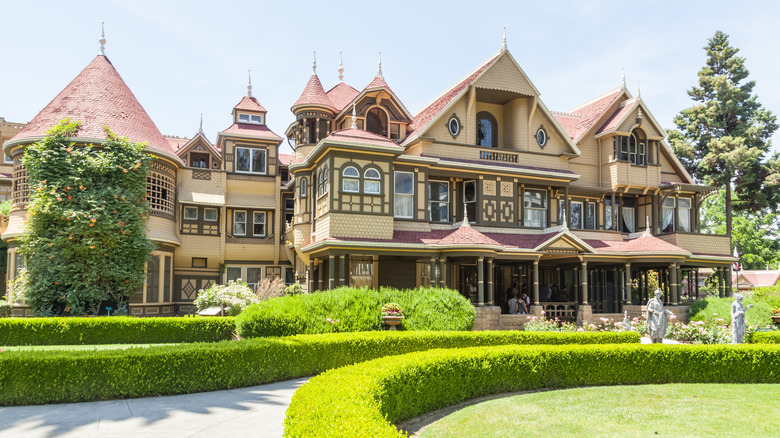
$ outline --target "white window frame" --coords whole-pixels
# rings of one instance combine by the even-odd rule
[[[263,124],[263,117],[262,115],[243,113],[238,113],[238,123],[257,124]]]
[[[247,210],[233,210],[233,235],[238,236],[246,236],[247,226]],[[236,227],[237,224],[244,224],[244,233],[238,233]],[[244,221],[242,222],[236,221],[236,217],[238,213],[244,213]]]
[[[597,229],[598,217],[596,203],[592,202],[587,202],[586,212],[584,210],[584,215],[585,229],[593,229],[593,230]],[[590,215],[592,209],[593,216],[593,223],[589,224],[588,222]]]
[[[217,208],[204,208],[204,221],[213,222],[217,222],[219,217],[219,213]],[[212,211],[216,214],[215,215],[213,219],[209,219],[207,213],[211,211]]]
[[[474,214],[468,217],[469,223],[477,223],[476,217],[477,209],[477,199],[478,195],[477,190],[478,186],[476,180],[469,180],[463,182],[463,207],[465,211],[468,204],[473,204]],[[466,198],[466,187],[469,183],[474,185],[474,199],[469,202]]]
[[[302,177],[301,179],[300,177],[300,183],[299,194],[301,198],[306,198],[308,194],[308,183],[306,178]]]
[[[646,144],[647,143],[643,142],[638,144],[638,164],[644,166],[647,164],[646,161]]]
[[[629,160],[627,160],[633,164],[637,164],[637,154],[638,144],[636,136],[633,134],[631,134],[629,140]]]
[[[186,220],[198,220],[198,207],[192,206],[184,206],[183,210],[183,219]],[[189,217],[188,215],[188,211],[190,212],[194,211],[194,217]]]
[[[253,225],[252,235],[255,237],[265,237],[267,234],[267,215],[265,211],[253,211],[253,216],[252,227]],[[262,233],[255,233],[255,225],[262,225]],[[262,220],[258,221],[258,215],[261,215]]]
[[[585,204],[581,201],[570,201],[570,209],[569,213],[568,218],[570,224],[570,228],[575,229],[584,229],[585,221]],[[578,205],[580,209],[580,223],[573,223],[574,216],[573,212],[575,208],[575,205]]]
[[[677,223],[676,230],[684,232],[692,232],[692,207],[693,203],[691,198],[683,197],[679,197],[677,200]],[[688,210],[688,222],[686,226],[687,230],[682,227],[682,222],[680,217],[680,213],[684,210]],[[683,202],[682,201],[688,202],[688,207],[682,207]]]
[[[378,169],[370,168],[364,171],[364,193],[369,194],[381,194],[381,174]],[[376,175],[370,175],[371,172]]]
[[[414,219],[414,213],[415,208],[414,204],[415,182],[414,172],[395,171],[394,176],[394,205],[398,204],[400,199],[411,199],[411,204],[412,206],[410,215],[406,216],[398,214],[394,207],[394,217],[398,218],[409,219]],[[398,193],[397,188],[397,184],[396,182],[400,174],[408,175],[412,178],[411,193]]]
[[[249,280],[249,269],[259,269],[260,271],[259,280],[262,281],[264,272],[264,266],[252,265],[228,265],[225,269],[225,283],[226,285],[229,281],[228,271],[233,270],[238,270],[239,276],[236,280],[240,280],[247,284],[253,290],[257,282],[251,283],[247,280]]]
[[[329,168],[326,163],[324,166],[320,168],[317,174],[317,195],[318,199],[328,194],[329,190]]]
[[[234,169],[236,173],[240,173],[262,175],[266,175],[268,171],[268,153],[267,149],[261,148],[242,147],[236,146],[234,149]],[[238,150],[248,150],[250,155],[249,156],[249,170],[238,170],[238,165],[239,155]],[[255,152],[261,151],[263,155],[263,172],[253,171],[255,161]]]
[[[547,221],[548,209],[547,190],[527,189],[524,192],[523,206],[524,210],[523,215],[523,227],[543,228],[546,227]],[[526,195],[531,195],[534,193],[542,193],[542,207],[532,207],[530,202],[525,199]],[[530,225],[527,223],[531,222],[529,213],[539,211],[543,212],[543,217],[540,225]]]
[[[360,174],[356,167],[352,166],[346,166],[342,171],[342,191],[350,193],[360,193]],[[351,189],[348,185],[354,185]],[[350,174],[348,176],[348,170]]]
[[[429,221],[434,222],[450,222],[450,190],[449,181],[437,180],[428,180],[428,215]],[[446,185],[446,200],[433,199],[433,192],[430,184],[442,184]],[[446,214],[444,220],[438,219],[434,219],[432,216],[432,203],[443,204],[446,209]]]
[[[677,227],[676,208],[677,204],[676,202],[676,198],[670,196],[665,199],[662,205],[661,212],[661,231],[664,232],[673,232],[677,231]],[[663,221],[664,215],[664,211],[668,209],[672,210],[670,226],[671,225],[672,229],[668,231],[666,230],[666,226]],[[670,202],[671,204],[669,207],[666,202]]]

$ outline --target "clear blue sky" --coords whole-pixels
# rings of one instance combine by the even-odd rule
[[[642,97],[664,128],[673,128],[672,117],[681,109],[692,105],[685,91],[697,82],[697,72],[705,62],[704,45],[717,29],[726,32],[747,62],[760,102],[776,114],[780,113],[780,90],[778,86],[780,27],[780,2],[684,1],[635,2],[629,1],[433,1],[342,2],[180,1],[5,1],[0,1],[0,39],[2,46],[0,73],[0,116],[15,122],[28,122],[97,55],[101,21],[106,21],[107,55],[164,135],[191,136],[197,132],[201,112],[207,136],[214,142],[217,132],[230,125],[230,110],[246,92],[247,70],[251,69],[255,96],[268,110],[268,125],[281,137],[292,118],[289,108],[299,95],[311,74],[312,51],[317,51],[318,73],[326,90],[337,83],[338,51],[343,50],[345,81],[360,91],[376,74],[377,52],[382,50],[384,78],[413,114],[501,47],[502,26],[507,26],[508,48],[532,80],[550,109],[567,110],[620,84],[622,67],[632,94],[640,84]],[[780,134],[773,139],[777,151]]]

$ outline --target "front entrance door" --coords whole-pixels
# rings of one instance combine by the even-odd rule
[[[476,304],[478,299],[477,294],[477,277],[476,266],[470,265],[460,265],[459,276],[459,292],[465,297],[471,300],[472,304]]]

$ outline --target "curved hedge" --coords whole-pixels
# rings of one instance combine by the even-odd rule
[[[772,331],[770,332],[755,332],[752,334],[751,343],[758,344],[780,344],[780,331]]]
[[[196,342],[213,342],[232,339],[235,328],[235,318],[227,317],[200,318],[196,317],[166,317],[144,318],[118,316],[86,318],[80,317],[42,318],[16,318],[0,319],[0,346],[37,345],[77,345],[122,344],[187,343]]]
[[[251,305],[236,318],[237,332],[243,337],[289,336],[297,334],[314,334],[336,332],[351,332],[382,330],[381,306],[390,302],[398,303],[402,307],[404,318],[398,330],[471,330],[475,317],[475,310],[472,304],[457,291],[444,288],[425,288],[401,290],[384,287],[376,289],[342,287],[327,291],[281,297]]]
[[[370,436],[375,437],[396,437],[405,435],[396,429],[394,423],[472,398],[489,394],[526,390],[595,385],[681,383],[780,383],[780,346],[769,345],[713,346],[689,345],[617,345],[539,347],[534,348],[521,346],[481,347],[452,350],[436,350],[379,359],[330,371],[313,378],[295,392],[285,420],[285,437],[327,436],[332,437]]]
[[[640,339],[637,333],[456,332],[390,332],[384,331],[346,334],[304,335],[285,338],[257,339],[230,342],[189,344],[120,350],[0,352],[0,405],[19,405],[86,401],[199,392],[235,388],[312,375],[334,368],[391,355],[442,348],[456,348],[483,345],[597,343],[637,343]]]

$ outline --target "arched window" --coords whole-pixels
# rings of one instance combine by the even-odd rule
[[[346,192],[359,192],[360,188],[359,173],[357,169],[352,166],[347,166],[342,172],[342,190]]]
[[[307,197],[308,187],[307,179],[305,178],[300,178],[300,197],[303,198]]]
[[[378,170],[371,168],[365,171],[364,176],[364,192],[368,194],[381,194],[381,189],[380,174]]]
[[[318,179],[317,192],[318,197],[322,196],[328,193],[328,166],[324,165],[319,171]]]
[[[477,114],[477,137],[476,142],[478,146],[493,147],[497,147],[498,128],[496,120],[489,112],[481,112]]]
[[[377,107],[373,107],[366,113],[366,130],[373,133],[388,137],[388,128],[387,130],[388,123],[387,114],[381,109]]]
[[[645,166],[647,162],[646,158],[647,152],[647,140],[642,130],[637,129],[632,132],[630,139],[630,151],[631,153],[630,160],[632,164]]]

